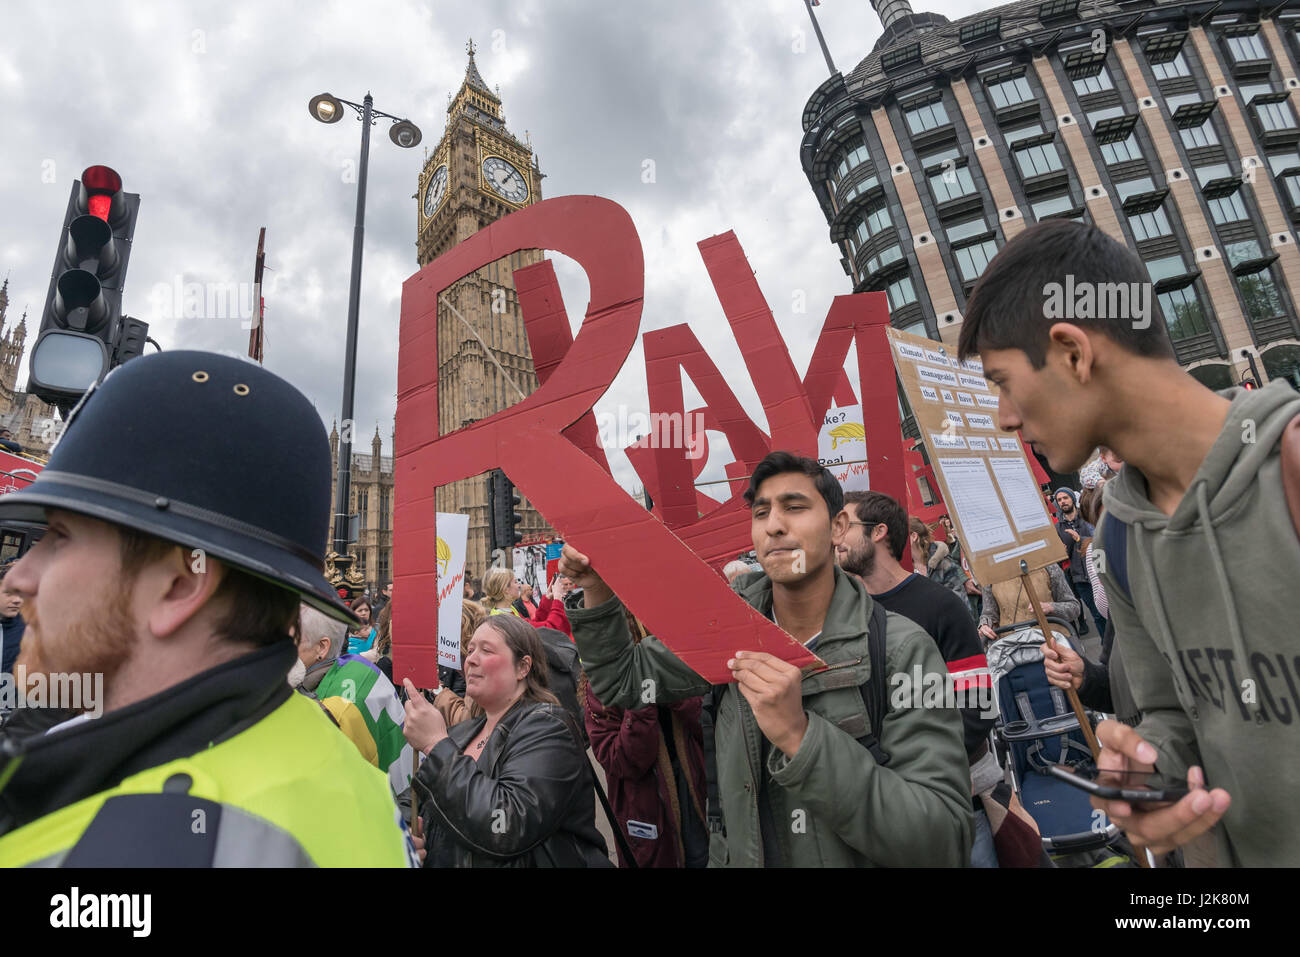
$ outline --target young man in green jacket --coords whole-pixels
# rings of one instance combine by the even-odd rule
[[[1077,470],[1097,446],[1108,446],[1127,464],[1105,489],[1106,512],[1094,543],[1116,633],[1112,664],[1120,654],[1142,721],[1135,729],[1111,720],[1099,725],[1103,770],[1144,774],[1155,771],[1192,792],[1169,807],[1093,800],[1135,840],[1158,852],[1187,843],[1217,825],[1220,865],[1300,865],[1300,804],[1294,799],[1299,776],[1291,760],[1300,742],[1300,666],[1295,635],[1300,612],[1300,548],[1283,489],[1279,443],[1284,427],[1300,413],[1300,397],[1282,380],[1256,392],[1232,388],[1215,394],[1179,367],[1142,260],[1099,230],[1068,221],[1051,221],[1021,232],[989,263],[969,302],[959,345],[960,357],[979,352],[987,379],[999,386],[999,427],[1016,430],[1061,473]]]
[[[711,864],[738,866],[965,866],[970,860],[972,808],[960,713],[953,707],[890,708],[881,729],[868,729],[861,687],[871,674],[867,638],[873,603],[861,583],[835,566],[834,549],[849,527],[841,488],[830,473],[810,459],[774,451],[755,469],[745,499],[751,504],[753,545],[764,570],[740,576],[732,586],[744,599],[838,670],[801,677],[800,669],[768,654],[739,650],[730,665],[736,682],[721,689],[714,728],[718,786],[725,830],[711,841]],[[566,545],[559,570],[584,589],[584,606],[568,613],[592,689],[603,703],[625,708],[643,705],[643,688],[653,687],[658,704],[715,691],[654,636],[632,643],[621,604],[581,553]],[[889,612],[886,617],[885,663],[888,676],[947,675],[945,663],[932,639],[913,622]],[[890,762],[882,767],[858,738],[874,730]],[[856,681],[841,680],[850,667]]]

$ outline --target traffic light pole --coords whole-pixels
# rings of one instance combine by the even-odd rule
[[[347,556],[350,502],[350,479],[356,355],[359,315],[360,282],[362,261],[369,143],[373,100],[368,92],[364,98],[361,120],[363,124],[352,257],[348,320],[346,336],[342,415],[336,487],[336,504],[333,551],[341,557]]]

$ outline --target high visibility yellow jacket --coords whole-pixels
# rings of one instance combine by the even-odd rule
[[[52,812],[0,838],[0,866],[419,866],[384,774],[365,761],[353,743],[334,727],[315,702],[295,693],[261,720],[215,746],[129,776],[118,785]]]

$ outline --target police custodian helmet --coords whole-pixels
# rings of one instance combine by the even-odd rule
[[[74,410],[45,467],[31,486],[0,497],[0,520],[44,522],[46,508],[63,509],[136,530],[193,549],[299,594],[302,600],[336,620],[356,621],[323,575],[331,502],[331,454],[324,426],[309,400],[289,383],[249,361],[206,352],[172,351],[136,358],[111,372]]]

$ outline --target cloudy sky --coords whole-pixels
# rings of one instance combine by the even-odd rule
[[[8,4],[0,46],[0,95],[6,104],[0,166],[6,173],[4,215],[0,217],[0,274],[10,276],[11,323],[27,306],[34,339],[70,185],[88,164],[112,165],[142,200],[125,297],[126,311],[148,321],[161,346],[246,354],[248,332],[238,315],[185,315],[185,284],[251,283],[258,228],[267,227],[266,366],[308,394],[328,428],[340,410],[359,127],[352,119],[327,127],[308,117],[307,101],[323,90],[358,102],[369,89],[379,110],[410,117],[423,131],[423,145],[404,151],[388,141],[386,121],[374,128],[370,162],[356,405],[358,451],[367,452],[377,423],[390,455],[401,283],[415,271],[416,187],[425,152],[443,135],[447,100],[465,76],[465,39],[474,37],[481,74],[500,90],[508,126],[519,136],[528,130],[545,176],[542,195],[598,194],[625,206],[641,234],[647,272],[642,332],[687,321],[760,426],[766,422],[696,248],[699,240],[734,229],[801,372],[832,299],[851,290],[798,160],[801,111],[810,93],[828,75],[802,0],[660,0],[654,4],[587,0],[382,0],[298,3],[21,2]],[[868,52],[881,27],[867,0],[827,0],[816,10],[836,65],[846,73]],[[643,356],[638,345],[597,411],[647,410]],[[585,309],[585,285],[572,262],[557,263],[574,326]],[[977,0],[937,0],[918,6],[956,18],[990,5]],[[612,456],[620,482],[638,484],[623,456]],[[722,449],[710,459],[709,478],[731,457]],[[655,160],[655,182],[642,182],[646,159]],[[793,311],[802,294],[807,312]]]

